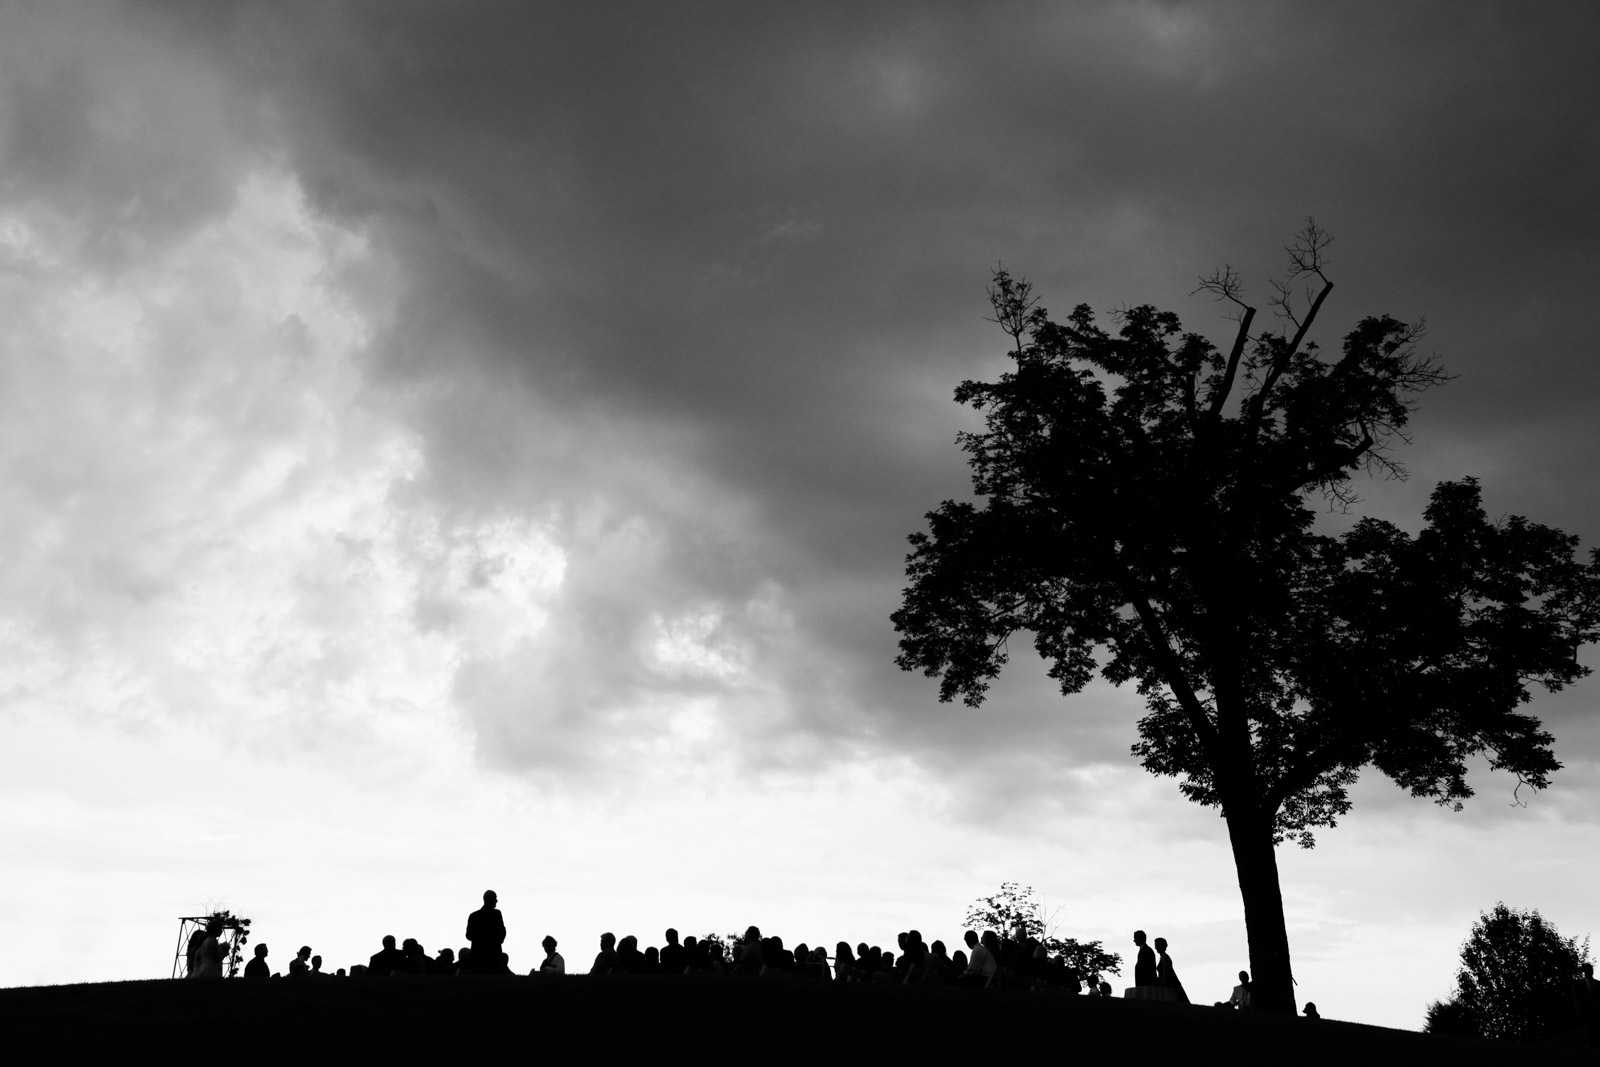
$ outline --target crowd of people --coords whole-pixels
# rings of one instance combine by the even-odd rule
[[[798,980],[911,985],[948,985],[1113,996],[1112,985],[1096,973],[1084,974],[1021,928],[1006,932],[968,930],[953,953],[941,939],[928,944],[919,930],[899,933],[894,951],[863,943],[836,942],[831,956],[824,945],[797,944],[790,950],[779,936],[765,936],[753,925],[740,936],[681,937],[675,928],[664,931],[664,945],[641,948],[637,936],[603,933],[588,975],[728,975]],[[349,969],[349,977],[512,975],[504,947],[506,929],[495,892],[483,895],[483,906],[469,915],[464,934],[468,943],[457,950],[446,947],[431,956],[416,939],[384,936],[380,950]],[[1134,933],[1137,952],[1132,996],[1189,1003],[1163,938],[1148,942],[1143,930]],[[222,978],[221,926],[215,919],[189,943],[189,978]],[[322,957],[303,945],[289,965],[289,978],[346,977],[345,968],[330,975],[322,970]],[[553,935],[542,938],[544,957],[528,974],[548,978],[571,973]],[[267,963],[270,948],[261,942],[243,971],[246,978],[278,977]],[[1240,972],[1241,985],[1219,1007],[1250,1008],[1249,975]]]

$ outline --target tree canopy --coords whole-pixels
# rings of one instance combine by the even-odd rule
[[[1510,909],[1501,901],[1490,912],[1481,914],[1463,945],[1454,995],[1447,1001],[1429,1005],[1427,1028],[1430,1032],[1534,1041],[1551,1036],[1574,1017],[1572,984],[1589,958],[1588,938],[1581,943],[1563,936],[1537,912]]]
[[[1092,984],[1103,973],[1120,974],[1120,954],[1106,952],[1101,941],[1080,942],[1075,939],[1055,937],[1055,928],[1031,886],[1023,887],[1014,882],[1003,882],[998,893],[977,900],[969,908],[963,920],[964,926],[980,931],[990,929],[1008,937],[1020,928],[1023,936],[1038,939],[1050,956],[1059,956],[1084,979]]]
[[[1479,756],[1537,790],[1558,767],[1550,735],[1526,709],[1531,683],[1555,690],[1585,674],[1576,649],[1596,638],[1600,617],[1600,560],[1579,561],[1577,538],[1521,518],[1490,521],[1472,477],[1437,486],[1417,535],[1370,516],[1339,537],[1316,530],[1314,504],[1353,507],[1356,473],[1406,474],[1393,455],[1420,393],[1448,379],[1434,358],[1418,350],[1424,328],[1385,316],[1364,318],[1344,338],[1340,354],[1328,359],[1307,335],[1333,286],[1327,275],[1328,236],[1311,221],[1289,248],[1288,279],[1273,286],[1283,329],[1251,332],[1256,318],[1237,274],[1225,266],[1199,286],[1238,310],[1237,332],[1227,353],[1152,305],[1121,310],[1110,333],[1084,304],[1056,323],[1025,282],[1000,269],[989,292],[995,320],[1010,338],[1014,369],[993,382],[963,381],[954,397],[984,414],[985,430],[961,435],[978,503],[946,500],[910,539],[897,664],[940,678],[940,698],[978,705],[1006,661],[1011,637],[1027,632],[1063,694],[1077,694],[1097,671],[1114,683],[1134,683],[1146,704],[1133,753],[1151,773],[1175,776],[1185,797],[1222,809],[1241,880],[1258,1006],[1295,1010],[1273,845],[1289,838],[1307,847],[1351,807],[1348,792],[1362,767],[1374,766],[1414,794],[1456,807],[1469,795],[1468,762]],[[1291,285],[1309,280],[1303,300]]]

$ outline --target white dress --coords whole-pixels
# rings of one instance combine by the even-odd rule
[[[223,978],[222,963],[222,951],[215,936],[208,935],[201,944],[196,954],[197,964],[191,971],[189,977],[199,979],[218,978]]]

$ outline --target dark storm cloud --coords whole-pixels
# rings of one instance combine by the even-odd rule
[[[383,382],[410,396],[428,456],[428,499],[464,514],[535,513],[569,552],[570,587],[552,616],[561,644],[470,669],[457,682],[464,705],[510,763],[578,760],[594,723],[623,718],[672,685],[638,653],[658,619],[705,610],[772,689],[740,691],[737,706],[769,708],[738,727],[754,751],[772,751],[778,737],[906,752],[951,770],[1028,746],[1067,761],[1122,760],[1133,734],[1124,696],[1086,698],[1068,715],[1045,683],[1015,681],[990,713],[935,706],[931,683],[895,672],[888,615],[897,603],[905,537],[940,499],[963,494],[967,477],[951,438],[967,421],[947,398],[958,379],[998,372],[1002,348],[983,322],[985,273],[999,260],[1034,279],[1053,309],[1152,302],[1178,308],[1193,328],[1227,334],[1216,308],[1186,294],[1194,276],[1226,260],[1242,265],[1260,300],[1286,238],[1310,212],[1338,235],[1326,346],[1367,313],[1429,318],[1432,344],[1462,378],[1425,404],[1411,461],[1419,480],[1457,475],[1455,445],[1494,440],[1506,508],[1596,532],[1588,294],[1596,275],[1596,132],[1586,113],[1600,86],[1589,53],[1600,18],[1580,5],[1110,6],[327,4],[150,8],[150,32],[202,43],[273,116],[292,164],[322,212],[367,227],[396,263],[396,318],[374,343]],[[612,537],[631,528],[648,545],[622,565]],[[728,695],[730,683],[702,677],[696,692]]]

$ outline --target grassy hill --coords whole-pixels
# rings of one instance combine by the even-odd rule
[[[195,982],[155,981],[0,989],[0,1028],[9,1063],[30,1063],[77,1053],[120,1060],[217,1058],[220,1062],[358,1062],[374,1056],[389,1061],[486,1056],[497,1062],[546,1057],[603,1061],[682,1050],[711,1060],[863,1063],[901,1061],[908,1053],[924,1063],[1156,1060],[1178,1067],[1187,1061],[1304,1064],[1583,1062],[1587,1050],[1561,1046],[1515,1046],[1460,1040],[1329,1020],[1317,1021],[1111,999],[941,988],[911,988],[714,978],[571,977],[553,982],[511,977],[496,979],[358,979]]]

